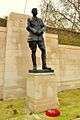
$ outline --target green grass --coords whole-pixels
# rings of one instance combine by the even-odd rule
[[[12,100],[2,101],[0,104],[0,120],[5,120],[13,117],[17,117],[21,115],[24,115],[25,113],[25,99],[22,99],[18,100]]]
[[[63,32],[61,35],[59,32],[58,36],[59,34],[58,38],[59,36],[58,40],[59,44],[67,45],[80,46],[80,34],[75,33],[77,34],[72,33],[74,34]]]
[[[77,89],[73,90],[69,90],[62,92],[61,91],[58,95],[60,103],[60,105],[59,110],[61,111],[61,115],[57,117],[53,118],[52,117],[48,117],[45,115],[45,111],[44,113],[33,114],[35,115],[38,115],[41,119],[42,120],[73,120],[78,117],[80,117],[80,89]],[[0,103],[0,120],[38,120],[35,116],[31,115],[27,115],[25,109],[25,99],[19,99],[21,100],[16,100],[4,101]]]
[[[50,27],[47,26],[46,28],[46,32],[50,34],[57,34],[58,36],[58,43],[64,45],[69,45],[76,46],[80,46],[80,32],[76,32],[68,30],[59,29]],[[54,40],[53,43],[54,45]]]
[[[75,89],[77,90],[69,90],[59,93],[58,95],[60,103],[60,107],[59,110],[61,111],[61,115],[59,117],[55,117],[55,120],[72,120],[78,117],[80,117],[80,89]],[[41,120],[54,120],[54,118],[46,117],[48,118],[44,117],[45,118]],[[45,116],[44,114],[43,116]]]

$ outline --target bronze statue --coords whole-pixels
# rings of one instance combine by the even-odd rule
[[[37,8],[33,8],[31,12],[32,12],[33,16],[32,18],[28,18],[27,23],[27,29],[29,32],[28,40],[29,46],[32,52],[31,58],[32,56],[33,70],[36,71],[37,69],[36,56],[36,54],[37,44],[39,48],[40,49],[42,54],[41,53],[42,63],[42,70],[51,70],[51,68],[48,68],[46,64],[46,50],[44,42],[43,34],[45,31],[45,26],[42,20],[43,19],[38,18],[37,15],[38,13]]]

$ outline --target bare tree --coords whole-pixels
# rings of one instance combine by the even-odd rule
[[[53,0],[55,1],[51,0],[47,0],[49,1],[43,0],[42,0],[41,9],[41,15],[44,21],[47,25],[52,26],[58,28],[68,29],[78,31],[80,31],[80,0]]]

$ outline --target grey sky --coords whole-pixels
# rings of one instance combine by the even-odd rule
[[[13,12],[25,14],[24,13],[25,2],[26,0],[0,0],[0,17],[7,16],[8,16],[10,12]],[[31,15],[31,9],[34,7],[39,7],[40,1],[42,0],[27,0],[27,3],[26,9],[25,13]]]

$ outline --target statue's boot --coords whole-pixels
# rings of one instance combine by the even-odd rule
[[[37,71],[37,66],[33,65],[33,70],[36,71]]]
[[[49,67],[46,66],[48,65],[43,65],[42,68],[44,70],[51,70],[51,68]]]
[[[42,69],[45,70],[51,70],[51,68],[49,67],[47,67],[46,62],[46,53],[44,52],[42,52]]]

